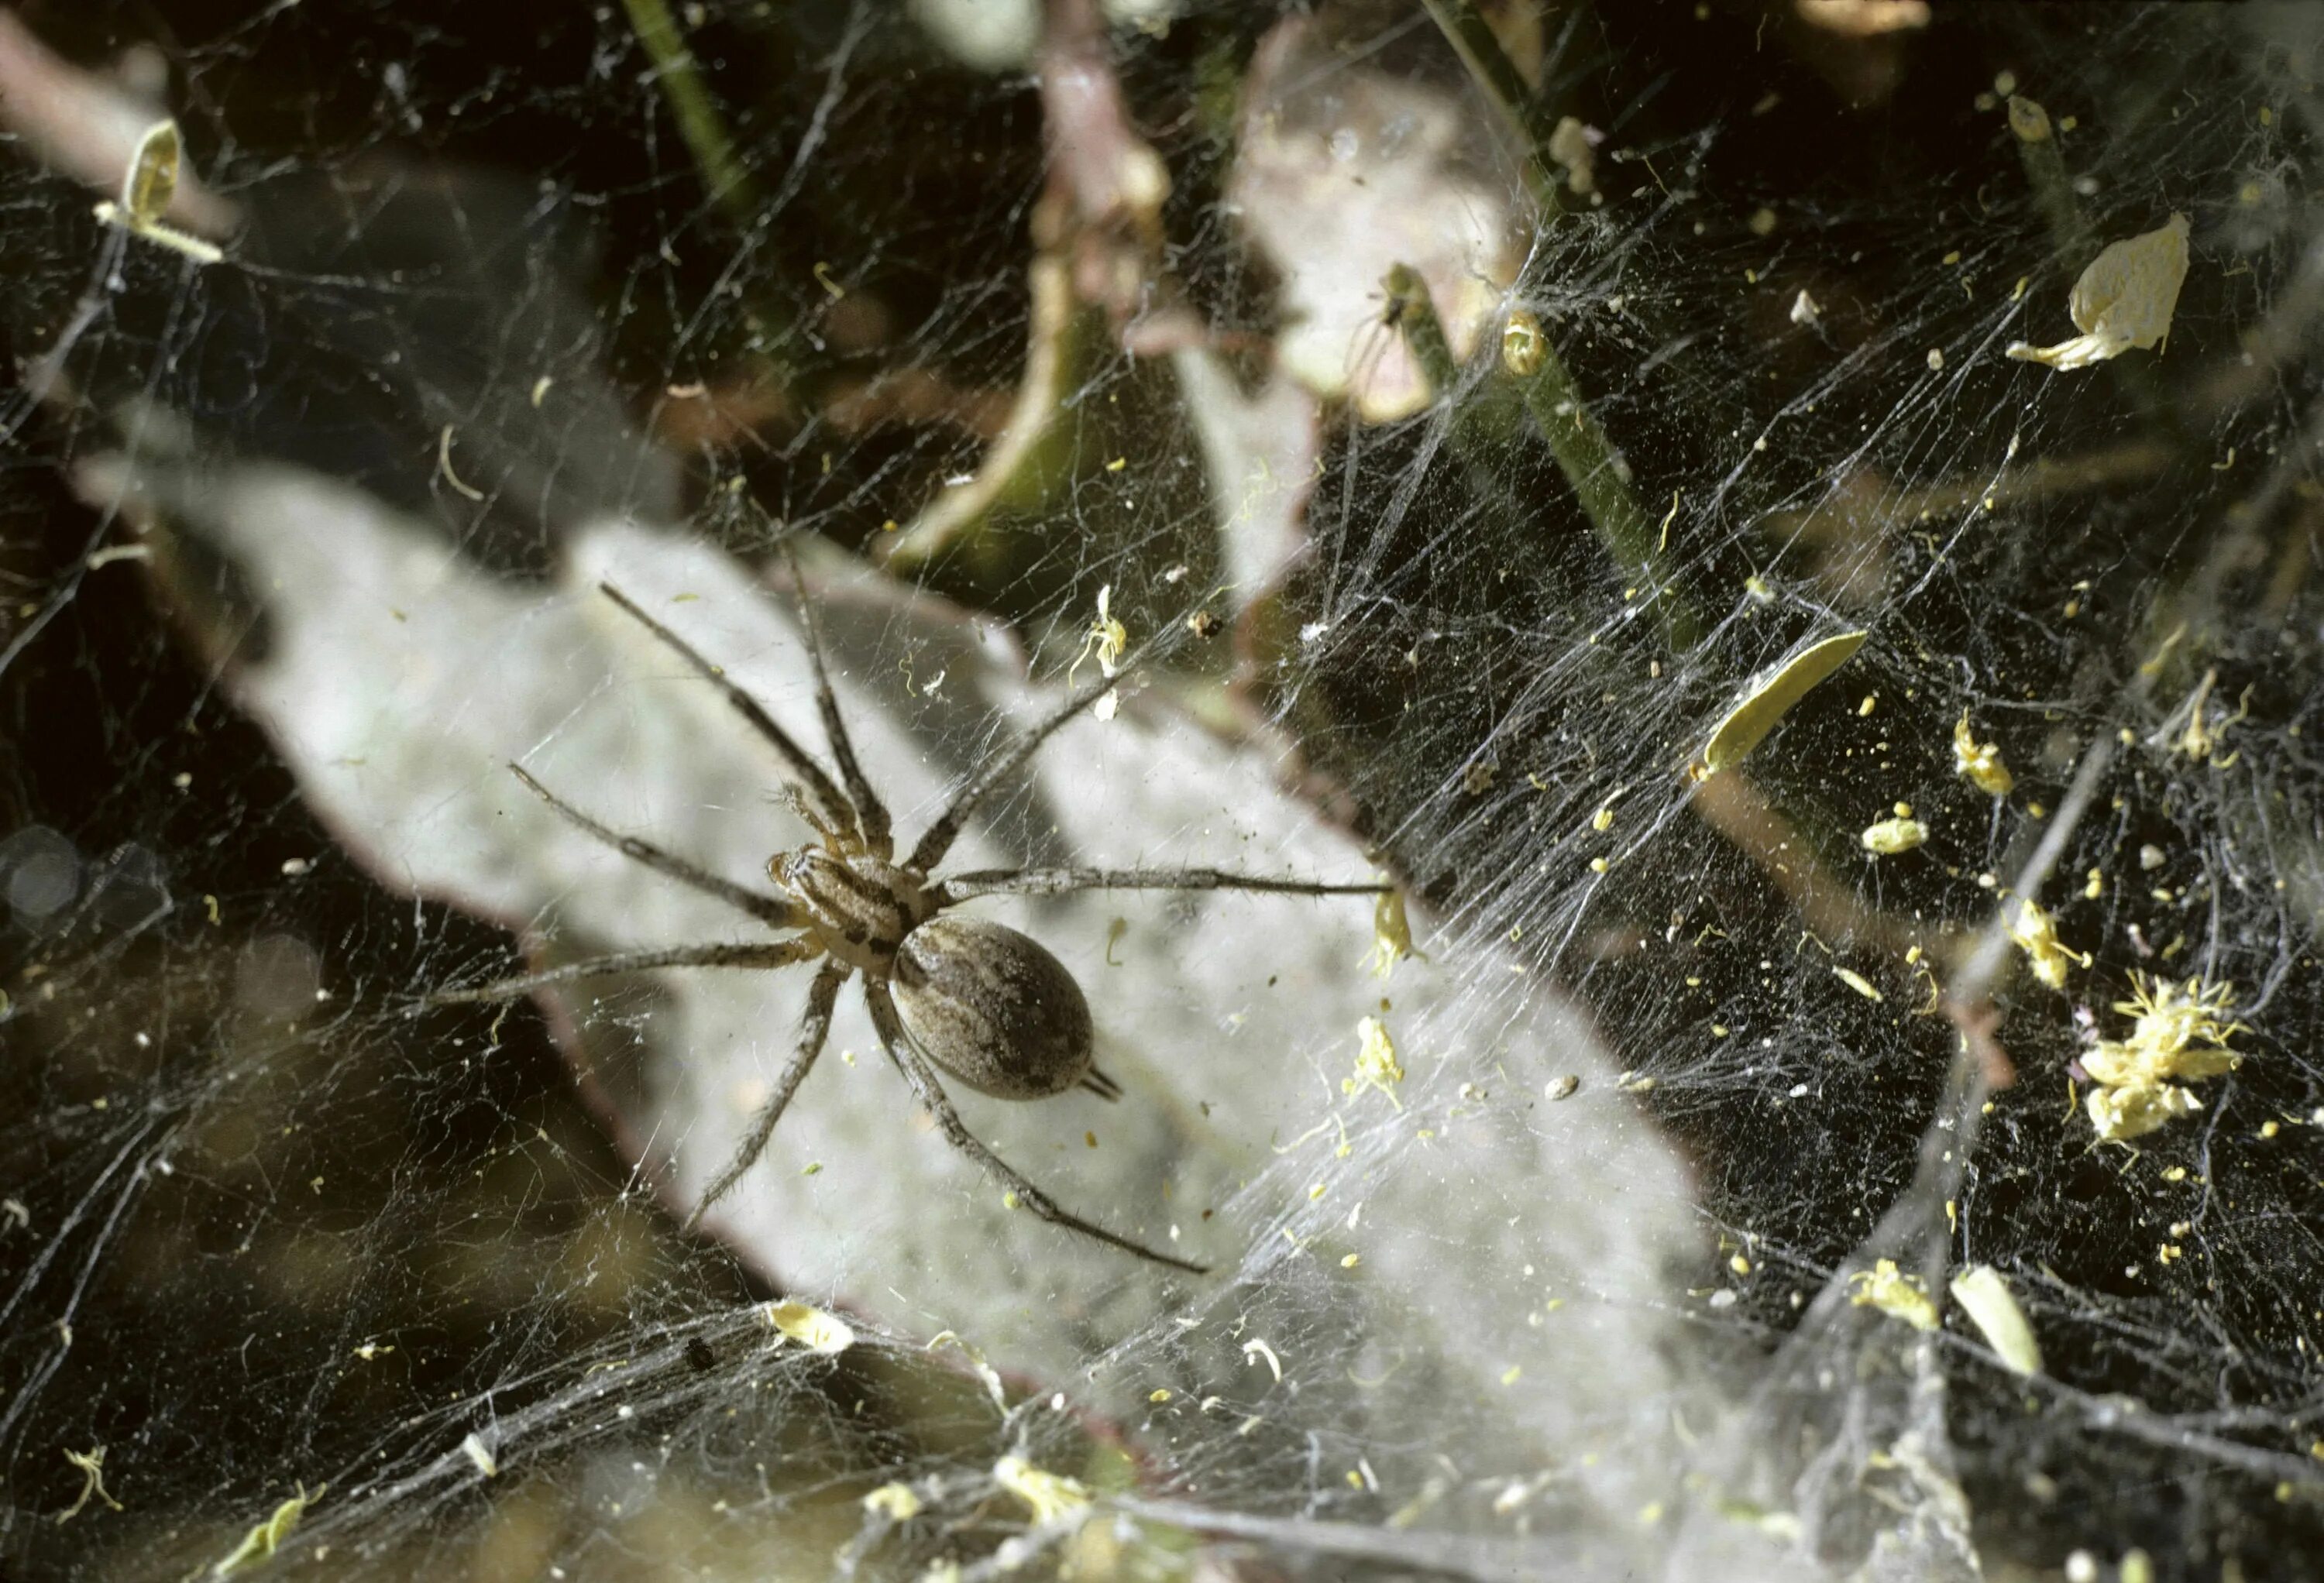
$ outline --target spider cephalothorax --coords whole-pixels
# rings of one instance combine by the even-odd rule
[[[868,852],[845,853],[809,845],[779,855],[769,863],[770,877],[803,913],[802,922],[828,955],[866,973],[886,973],[906,937],[937,911],[925,877]]]
[[[791,775],[791,801],[821,841],[778,854],[767,865],[778,896],[739,886],[636,837],[621,835],[563,802],[519,767],[515,773],[564,818],[639,861],[788,934],[778,940],[622,953],[436,996],[434,1003],[500,1000],[551,984],[603,974],[674,967],[777,967],[819,959],[796,1051],[727,1164],[713,1180],[687,1222],[690,1226],[753,1164],[825,1044],[840,985],[858,974],[881,1045],[948,1141],[1007,1185],[1017,1201],[1044,1219],[1159,1263],[1198,1272],[1202,1266],[1149,1248],[1065,1211],[968,1133],[930,1066],[982,1092],[1009,1100],[1047,1098],[1082,1085],[1110,1100],[1120,1091],[1093,1065],[1093,1020],[1079,985],[1055,955],[1022,932],[948,910],[985,894],[1050,895],[1091,888],[1229,888],[1311,895],[1378,892],[1376,883],[1329,885],[1201,869],[1120,870],[1073,868],[988,870],[937,877],[934,871],[977,806],[1068,719],[1111,692],[1119,673],[1041,722],[1019,744],[977,769],[905,857],[896,858],[888,812],[858,766],[825,669],[811,613],[801,597],[818,707],[844,790],[745,692],[627,597],[607,585],[604,591],[715,686],[772,746]]]

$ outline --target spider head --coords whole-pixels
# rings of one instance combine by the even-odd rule
[[[769,864],[770,878],[806,913],[807,929],[828,955],[869,976],[884,979],[890,975],[904,937],[936,913],[937,907],[923,879],[911,870],[861,850],[835,851],[824,846],[807,845],[777,855]]]

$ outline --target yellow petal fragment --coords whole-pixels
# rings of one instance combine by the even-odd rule
[[[761,1312],[767,1323],[783,1336],[826,1357],[843,1352],[854,1343],[856,1337],[851,1327],[832,1314],[796,1300],[769,1303]]]
[[[1399,1110],[1403,1108],[1393,1089],[1405,1078],[1393,1041],[1384,1024],[1378,1017],[1365,1017],[1358,1025],[1360,1049],[1356,1060],[1354,1075],[1342,1081],[1342,1093],[1352,1098],[1369,1090],[1378,1090]]]
[[[481,1476],[487,1478],[496,1477],[498,1470],[496,1459],[479,1435],[472,1431],[464,1438],[459,1449],[476,1468]]]
[[[1129,640],[1125,626],[1110,612],[1111,584],[1101,586],[1098,596],[1096,616],[1085,632],[1083,649],[1068,669],[1067,686],[1070,692],[1079,664],[1094,658],[1103,677],[1111,679],[1118,675],[1120,659]],[[1093,705],[1093,713],[1098,720],[1111,720],[1118,711],[1119,692],[1111,692]]]
[[[2125,1141],[2146,1135],[2176,1119],[2200,1111],[2202,1104],[2190,1091],[2172,1084],[2161,1083],[2123,1088],[2095,1087],[2085,1099],[2085,1109],[2098,1137],[2106,1141]]]
[[[1847,985],[1859,994],[1871,1000],[1881,1001],[1885,999],[1883,993],[1861,975],[1845,967],[1835,967],[1832,971]]]
[[[1036,1527],[1074,1517],[1087,1511],[1091,1503],[1090,1491],[1076,1479],[1044,1471],[1018,1456],[1003,1456],[994,1466],[993,1477],[1002,1487],[1027,1503]]]
[[[2002,760],[1997,743],[1978,743],[1970,729],[1968,713],[1964,711],[1955,728],[1953,739],[1957,772],[1971,781],[1978,789],[1993,796],[2006,796],[2014,787],[2014,778]]]
[[[2153,348],[2166,339],[2189,264],[2187,216],[2175,212],[2161,228],[2110,244],[2083,271],[2070,292],[2069,312],[2080,336],[2044,348],[2016,342],[2006,349],[2010,358],[2041,363],[2060,371],[2080,368],[2113,358],[2128,350]]]
[[[1802,649],[1771,672],[1754,681],[1740,700],[1715,727],[1702,757],[1698,779],[1732,766],[1745,758],[1806,694],[1854,656],[1868,634],[1859,630],[1828,638]]]
[[[1519,308],[1511,312],[1504,327],[1500,352],[1503,366],[1513,376],[1525,378],[1536,372],[1544,360],[1545,343],[1544,332],[1536,315]]]
[[[1004,1382],[979,1348],[968,1343],[954,1330],[946,1330],[935,1336],[926,1346],[930,1352],[950,1345],[959,1348],[997,1406],[1007,1408]]]
[[[134,152],[131,167],[125,177],[119,204],[124,222],[133,228],[151,225],[163,219],[175,198],[181,160],[181,137],[173,119],[165,118],[145,128]]]
[[[1923,1330],[1934,1330],[1940,1322],[1936,1305],[1927,1293],[1924,1283],[1917,1276],[1902,1273],[1894,1259],[1880,1259],[1872,1271],[1859,1271],[1849,1276],[1849,1284],[1859,1287],[1850,1297],[1856,1306],[1873,1306]]]
[[[251,1528],[235,1551],[213,1565],[210,1575],[214,1578],[223,1578],[250,1563],[266,1560],[275,1555],[297,1526],[307,1508],[324,1495],[326,1486],[319,1486],[310,1496],[300,1485],[293,1496],[281,1502],[268,1518]]]
[[[1404,900],[1400,891],[1392,888],[1382,891],[1376,899],[1374,920],[1374,945],[1367,962],[1380,978],[1388,977],[1398,961],[1414,954],[1411,934]]]
[[[2035,977],[2052,989],[2063,989],[2069,965],[2089,966],[2090,957],[2064,947],[2056,935],[2053,919],[2032,899],[2020,898],[2009,928],[2010,939],[2027,953]]]
[[[866,1510],[897,1523],[908,1521],[923,1509],[923,1503],[916,1492],[902,1483],[891,1482],[868,1492],[862,1499],[862,1504]]]
[[[224,257],[222,251],[205,239],[180,231],[162,223],[177,192],[181,158],[180,135],[173,119],[164,118],[145,128],[137,144],[117,202],[100,202],[94,211],[99,220],[178,252],[201,263],[217,262]]]
[[[2142,1136],[2201,1108],[2199,1098],[2177,1084],[2221,1075],[2238,1067],[2243,1056],[2226,1043],[2246,1027],[2227,1018],[2234,999],[2234,986],[2191,977],[2181,984],[2133,973],[2131,999],[2116,1003],[2115,1010],[2134,1019],[2131,1032],[2122,1039],[2103,1039],[2080,1057],[2082,1069],[2098,1086],[2085,1100],[2085,1109],[2101,1139],[2119,1141]]]
[[[2040,1351],[2029,1322],[2005,1278],[1993,1266],[1981,1265],[1966,1269],[1951,1278],[1948,1289],[2005,1365],[2023,1376],[2040,1374],[2043,1365]]]
[[[1861,844],[1868,851],[1880,855],[1894,855],[1917,848],[1926,842],[1928,835],[1927,826],[1920,820],[1905,817],[1896,817],[1879,822],[1864,830],[1860,837]]]

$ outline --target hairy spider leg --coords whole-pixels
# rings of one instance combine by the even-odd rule
[[[520,765],[508,766],[520,780],[567,822],[632,859],[694,888],[722,900],[770,926],[782,928],[796,926],[795,908],[786,900],[761,894],[710,872],[640,838],[619,833],[564,802]]]
[[[1140,657],[1158,640],[1150,639],[1091,692],[1070,700],[1003,752],[986,761],[973,775],[920,837],[906,863],[924,875],[944,858],[974,811],[999,786],[1019,771],[1051,735],[1074,717],[1112,692]]]
[[[421,1006],[487,1003],[512,999],[540,988],[580,979],[676,967],[720,967],[777,969],[821,955],[821,947],[802,936],[777,942],[707,944],[610,953],[468,988],[438,991],[426,998]]]
[[[1204,868],[1131,870],[1064,867],[1058,868],[972,871],[950,876],[931,888],[940,908],[979,897],[996,895],[1051,896],[1092,889],[1229,889],[1296,895],[1380,894],[1393,888],[1384,882],[1326,883],[1248,874]]]
[[[1204,1274],[1207,1266],[1154,1250],[1066,1211],[975,1137],[958,1116],[932,1071],[911,1045],[886,985],[865,980],[865,999],[881,1045],[950,1143],[1016,1195],[1018,1201],[1038,1217],[1148,1260],[1194,1274]]]
[[[872,854],[884,861],[893,857],[893,842],[890,814],[860,767],[828,677],[819,629],[793,548],[787,539],[783,548],[807,640],[816,688],[816,699],[829,746],[855,810],[857,834]]]
[[[736,1183],[761,1157],[780,1118],[826,1043],[836,996],[852,971],[840,962],[826,960],[809,987],[798,1046],[770,1095],[756,1113],[727,1164],[713,1180],[685,1221],[683,1229],[691,1233],[709,1209]]]
[[[730,704],[775,750],[821,818],[808,821],[835,830],[859,824],[858,813],[812,757],[793,740],[752,696],[681,639],[608,582],[599,584],[600,590],[685,660],[704,678],[720,689]]]

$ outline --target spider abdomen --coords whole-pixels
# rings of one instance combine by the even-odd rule
[[[1080,1082],[1092,1065],[1093,1028],[1086,999],[1065,965],[1030,937],[999,924],[973,918],[940,916],[920,925],[905,937],[892,970],[893,998],[907,1028],[929,1058],[963,1082],[990,1096],[1030,1100],[1060,1093]]]

